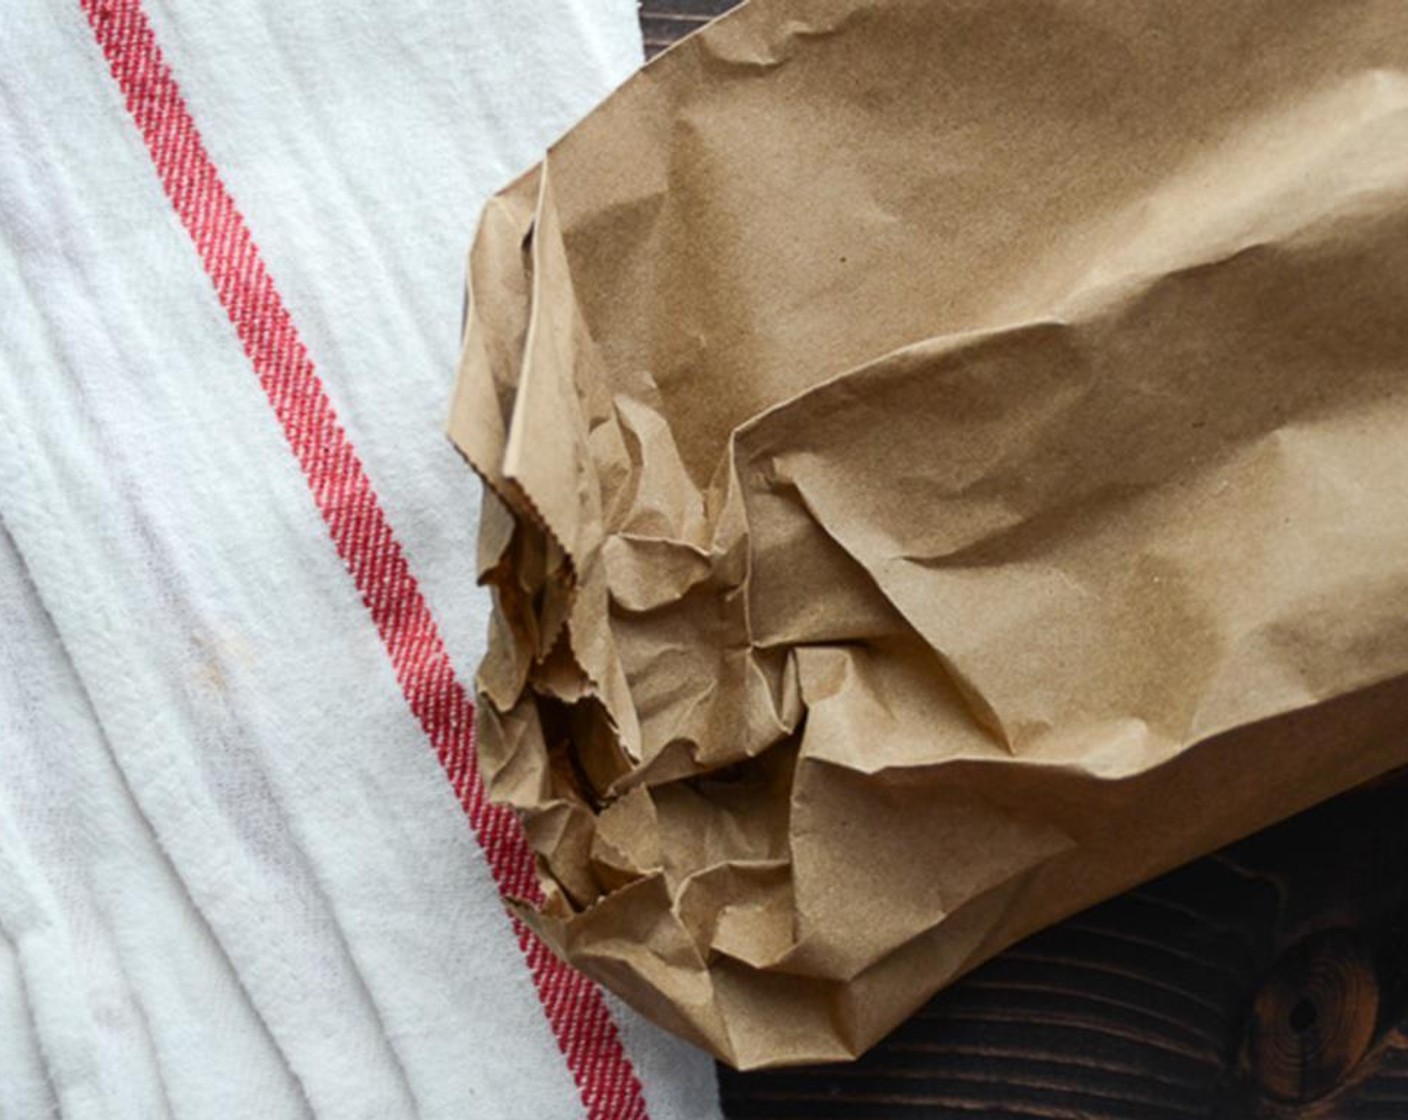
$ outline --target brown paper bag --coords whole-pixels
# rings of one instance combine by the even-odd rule
[[[470,308],[451,433],[487,484],[479,565],[497,600],[490,651],[479,673],[479,754],[494,796],[521,808],[549,898],[532,923],[561,955],[653,1018],[741,1067],[848,1058],[863,1051],[945,983],[1037,928],[1408,760],[1408,5],[1401,0],[755,0],[647,67],[486,208],[470,262]]]

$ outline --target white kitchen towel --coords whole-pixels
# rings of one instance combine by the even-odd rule
[[[641,62],[633,0],[342,0],[338,5],[174,0],[10,0],[0,13],[0,1118],[392,1117],[681,1120],[718,1115],[711,1065],[558,966],[504,914],[499,889],[531,890],[530,862],[510,818],[486,806],[468,759],[472,718],[465,687],[483,648],[488,606],[473,583],[478,484],[442,435],[458,341],[464,256],[480,204]]]

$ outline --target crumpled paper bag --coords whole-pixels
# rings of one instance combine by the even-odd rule
[[[478,567],[496,597],[491,647],[479,673],[479,758],[494,796],[521,809],[548,896],[530,922],[562,956],[651,1017],[742,1068],[857,1056],[946,983],[1029,932],[1408,760],[1408,3],[1382,0],[754,0],[648,66],[486,208],[470,260],[470,301],[451,434],[487,484]]]

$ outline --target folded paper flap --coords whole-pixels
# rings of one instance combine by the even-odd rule
[[[1344,7],[1335,0],[989,0],[755,0],[647,67],[487,209],[471,258],[469,315],[450,432],[489,486],[479,568],[496,599],[490,649],[480,673],[480,758],[493,795],[521,809],[545,879],[545,909],[530,919],[559,952],[658,1020],[739,1065],[781,1064],[858,1054],[933,990],[1032,929],[1403,761],[1408,700],[1408,440],[1408,78],[1408,8],[1393,0]]]
[[[1251,709],[1280,712],[1400,673],[1408,632],[1397,609],[1407,588],[1389,561],[1408,547],[1408,493],[1390,481],[1408,466],[1408,403],[1400,372],[1408,363],[1408,330],[1400,310],[1408,291],[1408,218],[1401,212],[1343,214],[1333,245],[1313,237],[1238,255],[1188,273],[1170,274],[1071,325],[1023,328],[914,349],[827,384],[769,413],[739,434],[740,473],[761,491],[786,486],[803,501],[757,511],[754,542],[795,532],[758,523],[769,512],[816,519],[874,579],[902,615],[990,706],[1013,743],[1062,732],[1089,735],[1093,719],[1139,719],[1171,745],[1184,741],[1196,717],[1203,734],[1218,730],[1208,689],[1239,699],[1233,723]],[[1296,644],[1312,650],[1320,671],[1290,679],[1255,664],[1254,650],[1280,660]],[[1366,645],[1358,656],[1326,655],[1327,643],[1352,632]],[[1185,324],[1216,315],[1218,335],[1189,335]],[[1265,304],[1284,309],[1268,326]],[[789,627],[775,618],[773,641]],[[1352,591],[1372,579],[1371,595]]]
[[[529,318],[532,269],[525,250],[538,198],[540,173],[536,168],[490,201],[484,208],[469,260],[463,345],[448,429],[462,451],[485,480],[501,484],[500,466],[508,431]]]

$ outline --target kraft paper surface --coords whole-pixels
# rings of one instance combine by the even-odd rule
[[[486,207],[470,259],[470,305],[450,433],[486,483],[478,568],[496,599],[490,650],[478,674],[480,762],[493,796],[520,809],[548,897],[528,919],[558,953],[654,1019],[741,1068],[851,1058],[878,1040],[941,987],[1031,931],[1408,761],[1408,5],[1401,0],[753,0],[650,64]]]

